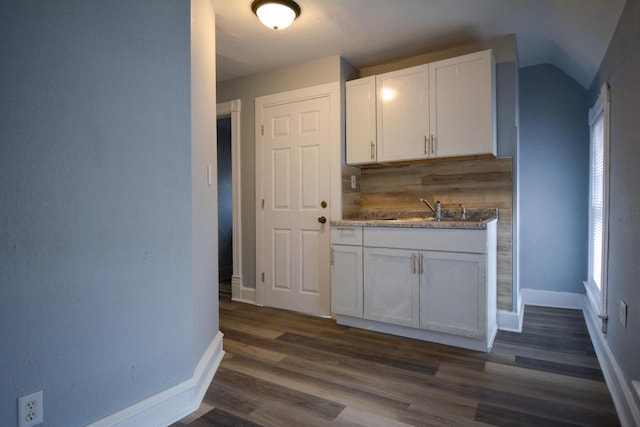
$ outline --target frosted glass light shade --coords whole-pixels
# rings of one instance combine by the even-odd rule
[[[283,29],[289,26],[300,14],[300,9],[296,2],[284,0],[255,0],[252,5],[252,10],[258,17],[263,24],[268,27],[277,30]]]

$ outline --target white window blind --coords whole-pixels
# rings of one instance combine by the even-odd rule
[[[589,204],[589,244],[588,277],[584,283],[590,312],[602,321],[602,331],[606,333],[608,316],[607,311],[607,271],[608,249],[608,211],[609,197],[608,193],[609,179],[609,132],[610,92],[609,85],[605,83],[594,106],[589,112],[590,142],[590,181]]]
[[[589,263],[591,279],[598,289],[602,289],[603,240],[604,200],[604,111],[601,111],[591,126],[591,188],[590,207],[591,229],[590,250],[591,258]]]

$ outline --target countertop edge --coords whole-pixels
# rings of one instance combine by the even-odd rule
[[[497,218],[491,218],[480,221],[448,220],[442,221],[427,220],[423,221],[410,220],[404,222],[402,219],[394,220],[376,220],[372,219],[368,220],[343,219],[330,221],[330,225],[335,226],[381,227],[400,228],[421,228],[444,229],[458,229],[481,230],[485,230],[490,222],[497,221]]]

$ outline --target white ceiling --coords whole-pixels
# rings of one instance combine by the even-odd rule
[[[545,63],[554,64],[584,86],[589,87],[605,53],[620,16],[626,0],[296,0],[302,10],[301,16],[287,29],[280,31],[271,30],[262,25],[251,11],[251,0],[212,0],[216,14],[217,60],[217,80],[222,81],[259,72],[268,71],[310,60],[339,54],[357,68],[374,65],[401,58],[511,34],[517,34],[520,67]]]

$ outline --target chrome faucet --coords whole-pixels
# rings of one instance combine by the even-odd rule
[[[436,221],[440,221],[441,219],[441,205],[440,201],[437,201],[435,205],[435,209],[429,202],[429,201],[424,198],[420,198],[419,201],[425,203],[429,209],[434,213]]]
[[[466,210],[464,204],[460,204],[461,214],[461,220],[466,220]]]

